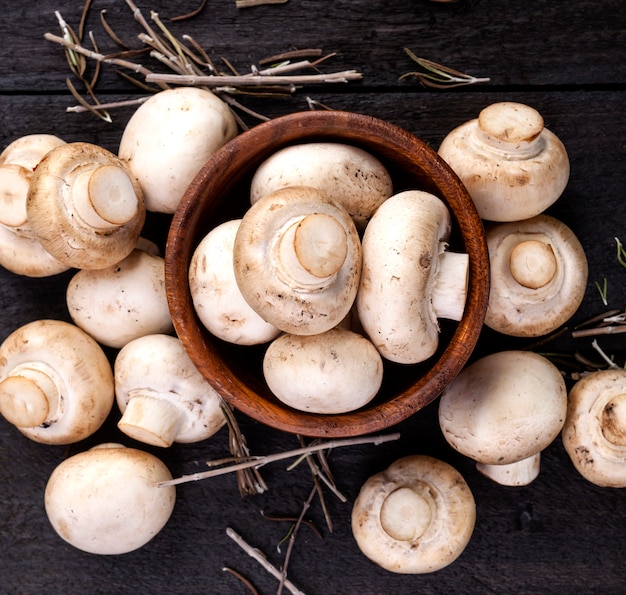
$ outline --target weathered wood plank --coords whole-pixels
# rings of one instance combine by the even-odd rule
[[[416,82],[409,80],[398,82],[399,76],[414,69],[415,65],[403,52],[403,47],[409,47],[417,54],[475,75],[490,77],[494,86],[545,85],[560,86],[614,85],[626,83],[626,66],[616,48],[626,48],[626,5],[620,0],[612,0],[557,3],[544,0],[507,2],[506,9],[496,0],[463,0],[449,4],[415,0],[337,1],[330,3],[291,0],[285,4],[237,10],[232,0],[210,3],[198,18],[171,24],[168,18],[187,12],[200,3],[151,0],[138,5],[148,20],[153,9],[177,36],[188,33],[194,36],[217,62],[224,56],[243,71],[261,59],[293,48],[315,47],[339,54],[326,66],[331,69],[355,68],[365,74],[364,80],[355,86],[411,88]],[[7,49],[0,61],[0,91],[63,90],[67,72],[61,50],[43,39],[44,32],[59,33],[54,11],[60,10],[67,22],[77,29],[83,3],[46,0],[13,9],[0,24],[0,35]],[[107,19],[121,38],[134,47],[141,45],[135,39],[141,29],[123,0],[93,2],[87,29],[93,30],[102,51],[116,51],[116,46],[108,40],[99,23],[98,10],[106,9]],[[102,75],[100,91],[132,89],[111,72]]]

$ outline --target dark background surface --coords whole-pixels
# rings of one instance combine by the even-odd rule
[[[270,117],[307,108],[306,96],[332,107],[370,114],[402,126],[437,148],[446,133],[494,101],[521,101],[538,109],[569,151],[571,179],[561,199],[548,211],[570,226],[586,249],[590,271],[586,299],[566,331],[543,350],[570,355],[578,351],[596,359],[590,339],[571,339],[573,325],[609,308],[626,308],[626,271],[615,259],[615,236],[626,241],[623,207],[626,166],[626,6],[622,0],[556,2],[545,0],[470,0],[447,4],[415,0],[290,1],[285,4],[237,10],[233,0],[210,1],[199,17],[171,24],[168,18],[194,10],[200,2],[143,1],[137,4],[147,18],[154,9],[175,34],[191,33],[217,62],[223,55],[243,72],[264,57],[295,48],[315,47],[338,54],[323,67],[325,71],[353,68],[365,74],[360,82],[302,89],[291,99],[240,99]],[[576,473],[558,438],[543,454],[541,475],[528,487],[508,488],[492,484],[445,444],[436,421],[436,402],[396,428],[402,436],[399,442],[334,450],[330,459],[335,478],[348,503],[326,494],[335,530],[327,530],[317,499],[308,514],[323,531],[322,539],[301,527],[289,566],[289,578],[306,593],[572,593],[621,593],[626,591],[626,490],[594,487]],[[33,443],[0,418],[0,467],[4,486],[0,493],[0,593],[246,593],[248,589],[221,569],[232,566],[251,579],[261,593],[275,593],[278,583],[225,535],[230,525],[279,566],[285,554],[275,548],[290,526],[265,520],[259,512],[297,516],[313,485],[304,464],[289,472],[282,462],[263,469],[270,490],[263,495],[240,498],[234,475],[179,486],[174,516],[161,533],[142,549],[122,556],[100,557],[81,552],[62,542],[49,525],[43,507],[43,494],[49,474],[65,457],[110,438],[133,445],[115,429],[116,411],[103,429],[86,442],[62,448]],[[387,467],[396,457],[416,453],[430,454],[452,463],[467,479],[477,503],[477,524],[469,545],[457,561],[439,572],[420,576],[399,576],[384,571],[363,557],[350,536],[350,507],[366,477]],[[67,22],[77,28],[83,2],[3,2],[0,23],[0,146],[23,135],[40,132],[96,143],[114,151],[133,108],[115,109],[111,125],[89,115],[65,113],[75,103],[64,82],[69,73],[62,49],[42,39],[45,32],[59,33],[54,11],[59,10]],[[24,323],[41,318],[69,319],[63,297],[71,272],[49,279],[25,279],[2,270],[0,274],[0,340]],[[491,78],[488,84],[448,90],[425,89],[415,79],[398,77],[417,68],[402,49],[472,74]],[[204,460],[222,457],[229,451],[225,429],[206,442],[153,451],[165,461],[175,476],[205,469]],[[106,52],[114,48],[101,31],[97,13],[104,8],[114,30],[137,48],[140,29],[125,1],[94,1],[88,21]],[[298,447],[297,439],[238,415],[252,452],[262,454]],[[105,66],[97,88],[101,101],[124,100],[141,93]],[[475,354],[520,346],[523,342],[485,332]],[[624,364],[624,334],[598,339],[603,349]],[[167,215],[151,218],[147,232],[162,245],[168,225]],[[608,281],[608,307],[603,306],[594,282]]]

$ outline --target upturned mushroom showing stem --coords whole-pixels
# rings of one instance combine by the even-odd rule
[[[576,312],[584,297],[588,274],[587,259],[582,245],[569,227],[551,216],[541,214],[527,220],[496,224],[487,227],[486,234],[491,266],[490,293],[485,322],[492,329],[511,336],[534,337],[547,334],[562,325]]]
[[[243,217],[233,245],[233,258],[236,282],[245,300],[265,320],[281,330],[295,334],[309,335],[323,332],[335,326],[348,314],[356,296],[361,269],[361,245],[357,230],[348,212],[342,207],[330,201],[317,189],[302,186],[285,188],[265,196],[250,207]]]
[[[444,437],[453,448],[476,462],[479,471],[496,482],[505,485],[525,485],[533,481],[539,473],[540,454],[559,434],[564,424],[567,408],[567,390],[561,372],[545,357],[528,351],[503,351],[484,356],[463,369],[442,393],[439,405],[439,421]]]
[[[619,488],[626,487],[626,369],[608,369],[594,372],[578,381],[572,388],[568,396],[568,408],[567,417],[562,433],[563,444],[577,471],[589,481],[599,486]]]
[[[397,460],[388,469],[369,478],[362,487],[354,504],[352,514],[352,531],[358,546],[366,556],[383,568],[392,572],[407,574],[419,574],[437,571],[450,564],[459,557],[469,542],[475,525],[476,513],[475,501],[468,485],[458,471],[445,462],[424,455],[412,455]]]
[[[96,341],[76,326],[62,321],[50,320],[41,320],[26,324],[13,332],[0,347],[0,411],[5,418],[16,426],[19,431],[34,441],[49,444],[67,444],[80,441],[94,433],[103,423],[110,412],[114,401],[113,374],[108,359]]]
[[[126,257],[133,250],[141,232],[145,218],[145,210],[141,188],[120,159],[99,146],[87,143],[78,142],[65,144],[49,152],[40,163],[33,176],[29,189],[27,203],[28,218],[34,232],[45,249],[62,262],[77,269],[98,269],[114,264]]]
[[[386,359],[400,363],[417,363],[425,360],[435,353],[438,345],[439,327],[438,318],[462,319],[465,302],[469,263],[467,254],[446,252],[446,243],[451,230],[451,219],[448,209],[441,199],[427,192],[411,190],[394,195],[382,204],[369,222],[362,240],[363,266],[356,302],[359,320],[370,339]]]
[[[459,176],[469,192],[482,219],[501,222],[516,221],[532,217],[544,211],[560,197],[569,179],[569,161],[565,148],[556,135],[544,127],[543,118],[535,109],[527,105],[513,102],[499,102],[488,106],[481,111],[478,117],[459,126],[448,134],[439,148],[439,153]]]
[[[29,187],[34,171],[43,157],[52,149],[66,143],[62,139],[50,134],[34,134],[21,137],[10,143],[0,154],[0,265],[17,274],[32,277],[43,277],[57,274],[68,269],[68,265],[61,262],[44,249],[34,233],[28,220],[26,205]]]
[[[122,415],[117,427],[127,435],[142,442],[156,446],[169,447],[175,442],[195,442],[206,439],[216,433],[226,422],[217,393],[191,362],[178,338],[169,335],[157,334],[144,336],[129,342],[119,351],[114,364],[115,387],[116,399]]]

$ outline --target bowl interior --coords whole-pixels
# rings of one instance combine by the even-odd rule
[[[479,337],[486,311],[489,286],[489,261],[482,223],[464,186],[434,150],[409,132],[387,122],[357,113],[330,111],[311,111],[287,115],[259,125],[241,134],[220,149],[205,165],[189,187],[173,217],[167,241],[165,257],[166,291],[176,332],[195,365],[226,401],[252,418],[278,429],[311,437],[346,437],[376,432],[399,423],[434,400],[465,365]],[[205,329],[195,314],[188,282],[188,269],[194,250],[206,233],[223,221],[241,217],[249,206],[249,185],[256,168],[275,151],[292,144],[317,141],[338,142],[356,145],[375,155],[388,169],[394,182],[394,192],[409,189],[423,189],[437,195],[448,205],[453,219],[450,249],[467,251],[470,262],[469,284],[465,311],[460,323],[441,322],[440,349],[425,363],[407,366],[385,362],[384,382],[377,397],[362,409],[344,414],[324,415],[301,412],[284,405],[271,394],[263,379],[262,359],[266,346],[251,347],[231,345],[216,338]]]

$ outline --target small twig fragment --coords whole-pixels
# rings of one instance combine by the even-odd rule
[[[225,533],[246,553],[260,564],[267,571],[278,580],[281,581],[282,573],[271,564],[260,550],[251,546],[236,532],[228,526]],[[284,586],[294,595],[305,595],[290,581],[285,579]]]
[[[418,79],[419,82],[425,86],[442,89],[474,84],[486,82],[490,81],[490,78],[478,78],[461,72],[427,59],[416,56],[410,49],[404,47],[404,50],[410,58],[428,72],[409,72],[402,75],[399,80],[412,76]]]

